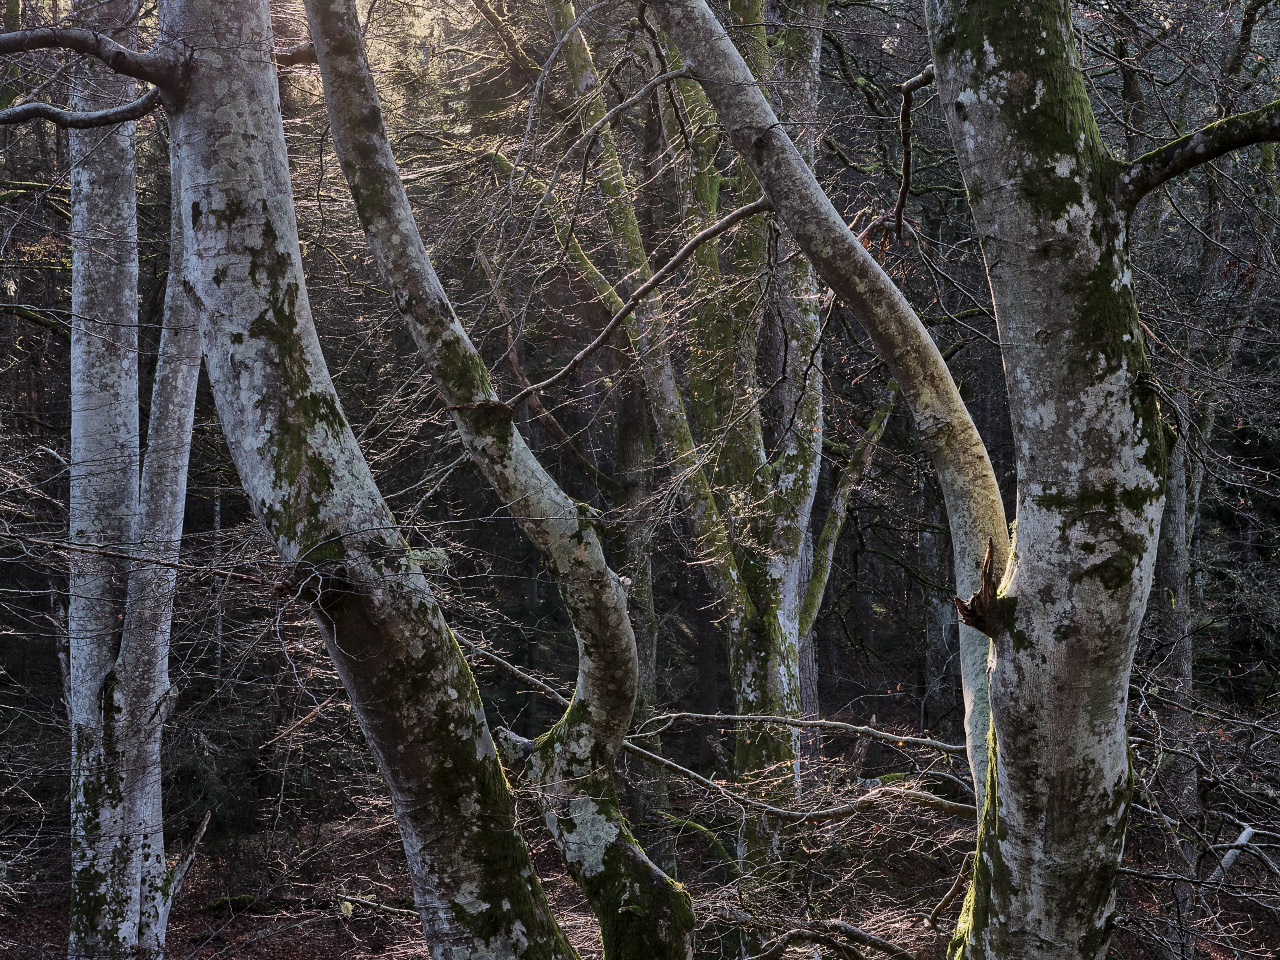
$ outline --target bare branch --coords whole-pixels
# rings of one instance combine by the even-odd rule
[[[1230,116],[1161,146],[1132,162],[1120,176],[1117,188],[1117,199],[1122,208],[1131,211],[1144,196],[1173,178],[1232,151],[1258,143],[1280,140],[1280,99],[1252,111]]]
[[[504,19],[484,0],[472,0],[473,5],[499,37],[516,67],[530,80],[536,82],[542,73],[542,68],[527,52]]]
[[[801,636],[807,636],[813,627],[822,604],[831,570],[836,547],[844,527],[852,494],[860,484],[871,463],[872,456],[884,432],[897,395],[897,382],[891,384],[887,398],[876,412],[866,432],[849,455],[814,549],[810,574],[801,608],[799,630]]]
[[[930,64],[916,76],[901,85],[902,101],[900,116],[900,127],[902,150],[902,157],[900,189],[893,213],[893,219],[898,237],[902,236],[902,219],[910,188],[912,155],[911,116],[914,92],[932,83],[934,79],[934,66]]]
[[[746,796],[658,754],[648,751],[629,738],[622,747],[628,752],[694,783],[731,802],[761,811],[789,823],[817,823],[848,818],[881,802],[904,801],[969,819],[976,816],[976,808],[972,805],[951,801],[922,790],[879,785],[851,802],[830,807],[810,810],[781,808]],[[781,717],[746,715],[709,715],[681,713],[669,717],[774,722],[796,727],[818,726],[835,727],[864,736],[939,749],[946,752],[964,754],[965,748],[922,738],[898,737],[874,729],[829,721],[807,721]],[[455,634],[456,639],[474,653],[566,707],[570,701],[549,685],[460,634]]]
[[[751,714],[707,714],[688,712],[673,712],[652,717],[641,726],[636,736],[652,736],[656,731],[649,727],[655,724],[668,724],[678,720],[734,722],[754,722],[780,725],[795,728],[814,728],[846,733],[856,736],[874,739],[900,746],[914,746],[931,749],[962,757],[966,751],[964,744],[950,744],[933,739],[898,735],[867,726],[850,724],[832,720],[802,719],[778,716]]]
[[[284,67],[316,64],[317,60],[314,44],[310,41],[306,41],[275,51],[275,58],[277,66]]]
[[[59,108],[45,102],[29,102],[0,111],[0,125],[10,125],[35,120],[47,120],[60,127],[74,129],[87,129],[118,124],[139,119],[154,110],[161,103],[161,91],[159,87],[153,87],[140,97],[128,103],[107,109],[92,111],[76,111]]]
[[[169,873],[167,888],[167,897],[170,904],[175,900],[181,888],[185,876],[194,862],[200,844],[211,818],[211,811],[206,811],[189,846],[187,851]]]
[[[973,805],[951,801],[925,791],[893,786],[876,786],[849,803],[813,810],[783,808],[745,796],[657,754],[644,749],[629,740],[623,747],[626,751],[664,768],[717,794],[727,800],[765,813],[787,823],[817,823],[849,818],[879,803],[905,801],[963,818],[974,818],[978,812]]]
[[[569,374],[607,342],[622,321],[626,319],[655,287],[693,254],[700,246],[723,233],[744,219],[771,208],[770,200],[763,197],[729,213],[725,217],[696,234],[662,267],[637,289],[622,308],[609,321],[599,335],[576,355],[557,373],[542,382],[528,386],[506,403],[512,409],[535,393],[545,390],[566,378]]]
[[[132,51],[97,31],[80,28],[58,27],[43,27],[0,34],[0,56],[42,49],[65,49],[97,58],[117,73],[150,83],[166,92],[176,92],[182,77],[182,62],[176,52],[171,50],[140,52]]]

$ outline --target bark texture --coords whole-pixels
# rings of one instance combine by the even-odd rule
[[[130,564],[116,554],[127,554],[138,507],[139,469],[136,188],[134,123],[70,132],[72,221],[71,475],[70,540],[86,550],[71,550],[67,700],[71,730],[71,824],[72,870],[69,958],[112,958],[129,956],[138,942],[141,853],[133,835],[126,763],[131,744],[118,667]],[[133,98],[135,83],[84,57],[73,71],[71,108],[94,111]],[[79,5],[73,11],[86,25],[133,46],[132,5],[122,1]]]
[[[1019,478],[1016,544],[1010,567],[987,625],[994,637],[991,682],[993,758],[972,888],[952,947],[957,957],[1105,957],[1112,933],[1116,881],[1131,790],[1125,723],[1130,667],[1151,581],[1164,493],[1166,442],[1139,327],[1127,246],[1127,210],[1117,196],[1119,165],[1103,144],[1087,97],[1067,3],[1049,0],[1012,7],[998,3],[958,4],[935,0],[927,5],[938,85],[988,269],[1002,342]]]
[[[166,863],[161,796],[161,736],[171,702],[168,656],[200,353],[198,335],[186,310],[181,281],[182,236],[175,220],[159,351],[152,393],[145,465],[141,470],[139,434],[136,186],[134,124],[73,132],[73,213],[72,540],[101,553],[72,552],[68,702],[72,719],[72,896],[69,957],[162,957],[169,909],[182,877]],[[91,111],[133,96],[134,82],[85,63],[79,69],[73,109]],[[133,43],[132,6],[96,6],[96,24],[130,47]]]
[[[311,603],[365,736],[389,787],[432,957],[440,959],[573,957],[552,917],[515,819],[514,805],[471,673],[417,562],[399,534],[340,407],[317,340],[303,279],[274,67],[269,9],[263,0],[172,0],[162,8],[163,41],[193,52],[186,98],[170,107],[181,191],[187,291],[199,315],[207,370],[232,455],[253,509],[293,571],[296,596]]]
[[[574,503],[545,471],[512,423],[512,411],[498,401],[484,364],[458,320],[436,276],[418,230],[385,131],[373,77],[363,50],[355,8],[348,0],[312,0],[306,8],[324,85],[335,146],[375,259],[416,342],[419,353],[454,414],[455,425],[471,457],[544,558],[568,608],[579,643],[579,674],[573,703],[552,730],[527,747],[523,773],[533,781],[550,830],[571,873],[587,895],[601,924],[608,958],[629,958],[642,943],[647,954],[682,958],[692,955],[693,912],[688,895],[649,860],[623,820],[613,781],[614,764],[632,717],[639,664],[624,588],[606,562],[600,534],[588,507]]]
[[[140,486],[140,505],[132,545],[137,558],[130,572],[119,673],[126,713],[136,727],[130,770],[137,835],[140,851],[139,955],[154,959],[164,956],[168,917],[199,838],[198,834],[188,855],[171,868],[166,859],[161,789],[161,753],[163,725],[171,711],[174,693],[169,680],[168,663],[187,486],[187,477],[201,359],[198,322],[188,308],[182,273],[184,251],[180,214],[175,205],[172,218],[170,260],[164,305],[164,319],[151,398],[150,420]]]

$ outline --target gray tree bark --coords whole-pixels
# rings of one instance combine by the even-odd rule
[[[185,258],[180,213],[175,206],[171,228],[170,263],[164,305],[164,319],[151,398],[150,419],[140,484],[140,507],[132,543],[137,559],[130,571],[119,672],[126,713],[137,732],[129,741],[134,751],[130,769],[136,830],[140,851],[139,955],[145,958],[163,957],[169,914],[204,828],[198,832],[187,855],[171,868],[166,862],[161,787],[161,753],[163,725],[172,710],[174,692],[169,681],[168,662],[187,487],[187,478],[201,358],[198,321],[188,309],[182,271]]]
[[[72,718],[72,898],[68,953],[70,957],[162,957],[168,915],[182,878],[166,864],[161,796],[161,734],[171,702],[167,663],[199,360],[199,338],[183,304],[181,232],[175,226],[145,460],[139,483],[137,253],[134,125],[130,123],[71,132],[73,165],[72,540],[88,549],[72,551],[68,704]],[[72,107],[79,112],[99,110],[133,95],[134,82],[87,62],[80,66]],[[132,6],[94,7],[97,25],[132,46]]]
[[[129,747],[118,665],[129,573],[127,555],[137,511],[139,469],[137,291],[138,279],[134,123],[109,128],[71,131],[72,268],[71,453],[69,652],[67,700],[71,730],[71,824],[72,872],[69,958],[127,957],[136,945],[139,919],[139,850],[132,836],[125,760]],[[71,105],[74,110],[96,110],[134,97],[134,80],[117,75],[99,62],[83,59],[73,73]],[[132,5],[119,0],[102,4],[79,4],[74,11],[84,24],[118,37],[122,45],[133,46]]]
[[[967,7],[934,1],[928,7],[937,81],[987,265],[1001,335],[1019,475],[1017,538],[1009,571],[987,618],[994,645],[991,685],[993,763],[973,882],[952,951],[966,957],[1104,957],[1110,943],[1117,875],[1131,790],[1125,723],[1129,674],[1153,570],[1166,474],[1165,432],[1148,372],[1129,264],[1126,205],[1117,199],[1119,165],[1103,145],[1081,76],[1068,4],[1050,0],[1019,8]]]
[[[188,293],[199,316],[206,366],[232,456],[253,509],[293,572],[291,590],[312,608],[391,796],[429,946],[436,960],[574,956],[552,917],[516,821],[514,807],[472,675],[417,562],[399,534],[339,405],[317,339],[303,278],[274,66],[269,8],[264,0],[170,0],[162,6],[162,42],[191,54],[185,94],[169,103],[186,246],[185,275]]]
[[[377,92],[363,48],[355,7],[345,0],[313,0],[306,8],[324,84],[334,144],[374,257],[436,383],[453,412],[455,425],[470,456],[543,556],[567,606],[578,637],[579,671],[574,700],[560,720],[544,737],[520,747],[522,773],[533,780],[549,828],[571,874],[585,892],[599,920],[608,958],[629,957],[642,942],[647,953],[684,959],[692,952],[693,914],[688,895],[647,858],[622,816],[613,780],[616,757],[631,722],[639,663],[624,588],[605,560],[601,537],[587,509],[574,503],[544,470],[512,423],[512,411],[498,400],[483,362],[461,326],[437,278],[418,231],[381,118]]]
[[[731,142],[758,178],[777,214],[819,274],[858,315],[896,379],[914,416],[923,443],[937,471],[946,502],[952,534],[958,593],[976,592],[980,584],[983,554],[991,544],[995,569],[1002,569],[1009,550],[1003,506],[986,450],[935,343],[901,293],[846,226],[777,119],[743,59],[703,0],[669,0],[655,5],[665,25],[726,128]],[[961,638],[967,737],[976,790],[981,805],[986,783],[987,698],[986,688],[987,638],[965,626]]]

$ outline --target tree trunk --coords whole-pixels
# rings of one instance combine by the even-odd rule
[[[952,533],[958,593],[964,595],[978,590],[983,553],[991,544],[995,569],[1002,569],[1009,549],[1003,507],[987,452],[936,345],[905,298],[849,230],[769,106],[742,57],[703,0],[666,0],[655,5],[668,31],[701,84],[739,154],[759,179],[777,214],[821,276],[858,316],[883,356],[912,411],[925,448],[938,472]],[[967,626],[961,632],[967,739],[980,806],[986,781],[987,698],[986,687],[987,638]]]
[[[661,628],[654,602],[652,548],[654,524],[649,515],[653,475],[653,450],[642,386],[633,374],[623,389],[618,418],[619,473],[623,489],[622,550],[631,584],[628,591],[632,622],[635,629],[638,666],[637,688],[633,727],[643,724],[655,714],[658,698],[658,652]],[[673,873],[676,850],[661,817],[671,808],[665,769],[635,759],[633,776],[627,780],[632,786],[631,813],[653,858],[669,874]],[[653,733],[639,741],[646,750],[662,756],[662,737]]]
[[[1189,571],[1187,438],[1182,430],[1175,441],[1169,459],[1165,509],[1161,525],[1153,585],[1146,616],[1146,630],[1153,638],[1155,660],[1154,677],[1174,709],[1160,718],[1165,736],[1182,751],[1193,751],[1196,732],[1192,714],[1193,653],[1189,611]],[[1202,816],[1197,765],[1192,757],[1180,752],[1167,754],[1158,773],[1158,781],[1171,802],[1179,824],[1198,825]],[[1171,960],[1193,960],[1195,953],[1194,921],[1199,911],[1194,888],[1188,881],[1173,882],[1173,918],[1168,926],[1165,954]],[[1189,829],[1173,839],[1179,863],[1176,872],[1194,881],[1199,852]]]
[[[1131,792],[1125,723],[1129,674],[1154,565],[1166,470],[1165,438],[1139,327],[1127,246],[1127,209],[1116,199],[1119,166],[1103,145],[1084,87],[1067,3],[1046,0],[1019,7],[928,5],[937,81],[986,261],[1003,348],[1019,478],[1016,544],[1004,584],[984,619],[994,639],[991,684],[993,758],[974,880],[953,945],[955,956],[1102,959],[1110,943],[1118,871]]]
[[[201,358],[198,321],[188,309],[182,271],[184,256],[180,210],[172,210],[170,263],[164,303],[164,320],[153,387],[145,458],[141,475],[140,507],[132,543],[139,557],[130,573],[120,674],[127,715],[137,731],[129,740],[134,751],[131,776],[141,860],[139,954],[146,959],[163,957],[169,913],[194,850],[172,870],[166,862],[161,791],[161,752],[163,724],[172,710],[173,696],[167,669],[187,487],[187,479]]]
[[[68,954],[71,959],[130,957],[138,941],[141,856],[130,819],[126,760],[130,747],[118,665],[130,566],[126,560],[138,506],[139,455],[137,295],[138,273],[134,123],[70,132],[72,223],[71,453],[69,655],[67,700],[71,730],[71,913]],[[84,57],[73,72],[71,107],[77,110],[94,110],[133,99],[135,83]],[[123,45],[133,45],[132,4],[119,0],[76,6],[82,24],[114,35]]]
[[[624,588],[605,560],[601,538],[588,508],[573,502],[546,472],[514,428],[510,409],[498,401],[484,364],[465,333],[439,283],[415,223],[384,128],[373,78],[363,48],[354,6],[340,0],[307,3],[307,14],[323,80],[336,151],[348,180],[372,253],[435,381],[454,414],[455,424],[470,456],[541,553],[559,587],[578,637],[579,669],[574,701],[551,731],[523,748],[522,772],[534,781],[549,829],[568,868],[589,899],[601,925],[608,958],[631,957],[639,944],[673,958],[685,958],[692,949],[693,913],[688,895],[649,860],[623,820],[613,780],[616,757],[631,721],[637,680],[637,653]]]
[[[162,8],[162,41],[190,54],[190,74],[183,100],[169,104],[186,247],[185,280],[200,327],[210,383],[232,456],[253,509],[293,572],[284,594],[310,602],[396,811],[419,911],[434,958],[572,957],[533,870],[473,677],[412,553],[401,538],[339,405],[317,339],[303,278],[272,52],[270,17],[266,1],[170,0]]]

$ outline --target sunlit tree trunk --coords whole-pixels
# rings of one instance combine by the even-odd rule
[[[958,593],[965,595],[978,589],[983,553],[990,544],[994,569],[1001,569],[1008,552],[1003,506],[986,450],[935,343],[901,293],[847,228],[759,89],[742,56],[703,0],[655,3],[663,23],[702,86],[736,150],[761,183],[777,215],[821,277],[854,311],[885,359],[913,415],[925,449],[934,465],[944,494],[952,537]],[[980,632],[965,626],[961,631],[961,654],[966,712],[965,725],[979,806],[985,789],[987,722],[986,666],[989,643]]]
[[[427,941],[437,959],[573,956],[549,910],[515,818],[514,806],[472,675],[413,554],[402,539],[340,408],[317,339],[302,271],[272,51],[270,12],[262,0],[175,0],[162,7],[164,41],[192,54],[184,99],[170,106],[184,232],[186,286],[200,320],[204,355],[220,419],[249,502],[292,572],[285,590],[311,605],[368,743],[389,788]]]
[[[1023,7],[930,8],[938,79],[988,265],[1001,329],[1019,465],[1019,542],[999,599],[995,587],[1002,531],[993,528],[999,501],[988,459],[944,365],[899,293],[870,266],[814,182],[772,127],[777,125],[700,0],[661,3],[668,28],[692,63],[731,134],[815,266],[860,316],[902,386],[946,496],[959,584],[974,583],[981,535],[994,548],[967,619],[994,637],[991,704],[992,754],[980,833],[981,855],[954,949],[970,957],[1102,956],[1109,944],[1115,885],[1130,789],[1124,726],[1129,667],[1151,575],[1163,490],[1164,436],[1153,392],[1143,381],[1146,369],[1125,247],[1126,207],[1116,199],[1118,168],[1104,152],[1085,96],[1066,9],[1055,2]]]

